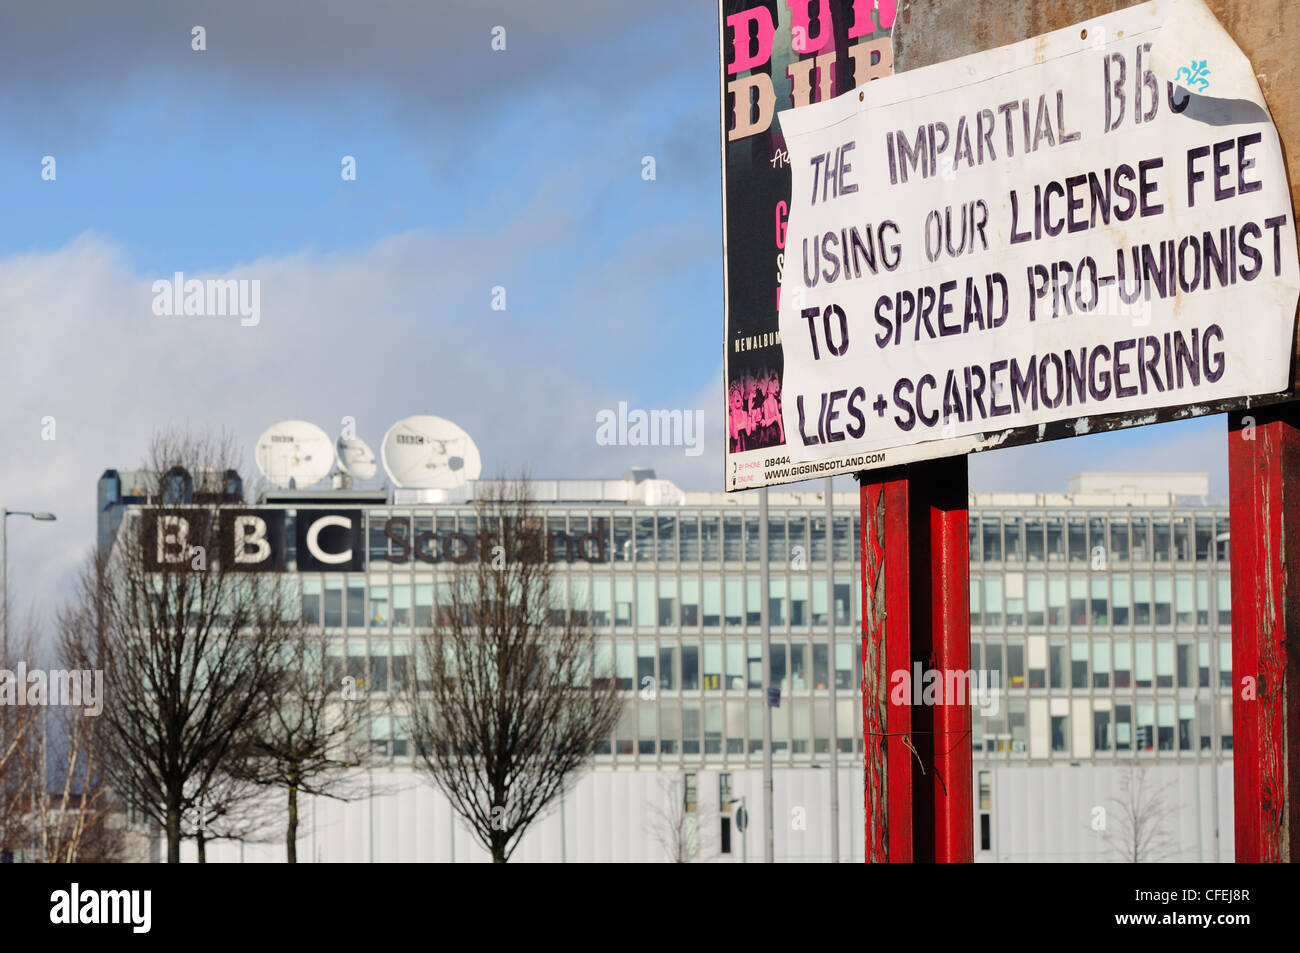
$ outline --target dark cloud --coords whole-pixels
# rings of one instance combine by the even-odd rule
[[[464,115],[497,110],[510,98],[591,96],[612,101],[629,100],[650,81],[685,70],[716,72],[717,16],[711,4],[666,0],[648,5],[602,0],[482,2],[434,0],[214,0],[210,2],[173,2],[166,0],[7,3],[0,16],[0,110],[45,130],[95,128],[97,114],[134,88],[172,88],[182,92],[228,92],[261,100],[307,102],[326,108],[392,110],[401,115]],[[191,30],[197,24],[206,30],[206,52],[191,50]],[[492,50],[492,30],[504,26],[506,51]]]

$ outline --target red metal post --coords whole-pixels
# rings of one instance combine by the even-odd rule
[[[1300,669],[1300,493],[1300,402],[1239,411],[1229,415],[1229,466],[1231,531],[1232,713],[1235,834],[1235,857],[1238,862],[1300,861]]]
[[[863,687],[866,790],[866,857],[872,862],[965,861],[973,860],[973,825],[970,697],[958,699],[942,691],[936,704],[915,705],[917,663],[922,671],[967,672],[970,666],[968,505],[967,459],[961,457],[922,463],[870,474],[861,487],[863,592]]]

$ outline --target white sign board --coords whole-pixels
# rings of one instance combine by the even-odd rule
[[[1158,0],[1022,43],[886,78],[834,99],[780,114],[793,174],[786,270],[778,316],[785,361],[781,400],[787,447],[765,466],[761,486],[1223,410],[1241,398],[1273,398],[1290,388],[1299,279],[1293,211],[1280,143],[1248,61],[1199,0]]]

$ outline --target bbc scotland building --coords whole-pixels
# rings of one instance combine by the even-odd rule
[[[665,861],[679,811],[691,855],[701,861],[736,862],[763,857],[761,599],[769,600],[772,681],[781,691],[772,722],[776,861],[827,861],[832,856],[831,759],[837,758],[839,857],[863,860],[863,754],[861,697],[861,580],[858,494],[836,493],[829,527],[822,492],[771,492],[768,530],[769,590],[761,592],[757,495],[683,491],[645,469],[617,480],[536,480],[530,485],[568,601],[565,610],[587,615],[597,635],[595,672],[607,672],[627,697],[623,718],[561,803],[529,831],[513,859],[538,861]],[[1061,494],[972,494],[970,513],[972,669],[987,671],[1002,687],[994,706],[972,708],[975,859],[982,862],[1123,860],[1109,838],[1137,779],[1162,797],[1145,822],[1162,825],[1170,849],[1142,860],[1232,861],[1230,585],[1227,507],[1211,499],[1204,474],[1082,474]],[[361,679],[369,692],[386,693],[409,674],[413,633],[432,624],[448,583],[444,563],[474,537],[474,498],[486,485],[472,480],[453,498],[410,489],[269,490],[246,509],[265,518],[304,620],[324,628],[335,673]],[[454,816],[446,799],[415,770],[406,719],[377,715],[370,724],[375,763],[364,779],[372,795],[348,803],[305,797],[298,856],[309,861],[487,861],[488,855]],[[110,548],[147,503],[140,473],[108,469],[99,481],[99,545]],[[266,843],[210,844],[208,860],[281,860],[282,839]],[[751,820],[744,834],[735,828],[735,810],[744,802]],[[231,472],[226,488],[238,498],[243,482]]]

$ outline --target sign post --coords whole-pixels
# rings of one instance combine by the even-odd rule
[[[1293,554],[1300,553],[1300,403],[1287,403],[1228,415],[1231,540],[1232,712],[1235,837],[1235,859],[1239,862],[1300,861],[1300,562]]]
[[[1300,549],[1300,532],[1284,519],[1300,502],[1300,441],[1297,431],[1296,307],[1300,289],[1294,205],[1280,131],[1300,130],[1289,52],[1278,53],[1276,22],[1300,29],[1296,5],[1269,0],[1152,0],[1113,11],[1111,0],[1026,5],[1016,0],[941,0],[920,6],[859,2],[815,34],[828,59],[815,61],[802,0],[789,0],[788,86],[768,95],[776,80],[771,14],[759,6],[724,17],[724,226],[730,239],[760,232],[748,219],[764,203],[731,185],[756,155],[789,174],[776,209],[777,316],[737,294],[768,290],[745,274],[771,274],[771,259],[733,239],[727,246],[728,491],[855,473],[862,482],[867,858],[889,860],[972,860],[969,605],[966,454],[1215,413],[1230,413],[1234,554],[1234,711],[1239,857],[1289,858],[1300,793],[1300,581],[1283,554]],[[869,36],[870,12],[891,29],[889,56],[899,73],[844,89],[840,44]],[[781,138],[741,156],[732,145],[772,113]],[[855,64],[874,63],[861,47],[849,45]]]
[[[933,705],[897,704],[895,673],[916,671],[968,672],[970,668],[968,489],[966,457],[954,457],[866,474],[860,493],[863,561],[863,698],[866,787],[866,860],[873,862],[970,862],[973,858],[972,746],[969,700],[941,692]]]

